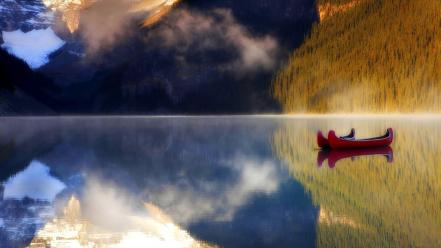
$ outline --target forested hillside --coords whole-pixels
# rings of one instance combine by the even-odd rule
[[[441,72],[441,2],[436,0],[362,0],[358,1],[348,0],[319,0],[317,10],[332,10],[313,29],[303,45],[292,54],[286,65],[275,77],[273,83],[273,95],[282,105],[286,113],[304,112],[324,113],[329,112],[437,112],[441,110]]]
[[[39,114],[52,114],[53,110],[48,106],[55,100],[50,96],[58,93],[58,89],[52,85],[50,79],[39,73],[34,71],[23,61],[11,55],[0,47],[0,115],[16,115]],[[40,87],[35,87],[36,84]]]

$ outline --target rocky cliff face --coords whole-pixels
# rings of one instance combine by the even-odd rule
[[[127,12],[127,15],[135,13],[142,13],[146,16],[143,22],[143,26],[148,27],[158,22],[163,17],[170,12],[174,5],[181,0],[135,0],[131,1],[123,0],[122,6],[128,7],[119,9],[122,12]],[[93,8],[95,3],[99,2],[104,0],[43,0],[44,5],[53,11],[61,13],[62,19],[71,33],[75,32],[79,29],[81,12],[89,8]],[[109,21],[113,21],[112,17],[110,12]]]
[[[335,15],[336,14],[345,12],[351,9],[360,3],[360,0],[354,0],[344,4],[335,4],[329,3],[319,4],[318,6],[318,10],[320,21],[324,21],[326,19]]]
[[[54,11],[60,12],[62,16],[62,19],[71,33],[75,32],[78,29],[80,21],[80,11],[90,6],[95,0],[43,0],[44,5],[48,8]]]
[[[39,0],[5,0],[0,2],[0,31],[13,31],[19,29],[25,31],[29,31],[33,29],[43,29],[48,27],[53,24],[54,17],[52,12],[46,8],[46,6]]]

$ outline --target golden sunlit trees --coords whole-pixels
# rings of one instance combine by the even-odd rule
[[[293,53],[287,63],[274,78],[272,92],[275,98],[279,100],[287,113],[308,112],[438,112],[441,108],[441,70],[441,1],[431,0],[360,0],[350,8],[335,14],[316,24],[302,46]],[[353,1],[347,0],[321,0],[317,4],[337,4],[342,6]]]

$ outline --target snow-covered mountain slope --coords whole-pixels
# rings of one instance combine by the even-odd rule
[[[32,69],[38,68],[45,64],[49,62],[48,56],[53,52],[54,52],[64,45],[65,42],[58,37],[49,26],[48,28],[39,30],[33,30],[26,33],[20,30],[13,31],[9,32],[2,31],[4,43],[1,48],[5,48],[9,52],[13,54],[17,57],[23,59]]]
[[[54,13],[48,8],[44,4],[41,0],[4,0],[0,2],[0,41],[1,47],[10,53],[26,62],[31,68],[36,69],[49,62],[49,55],[63,46],[65,42],[58,37],[52,29],[55,19]]]
[[[119,32],[117,27],[121,27],[133,17],[140,15],[144,26],[150,26],[156,23],[171,10],[173,5],[180,0],[129,0],[115,1],[108,4],[102,0],[1,0],[0,5],[0,43],[8,52],[25,61],[32,69],[37,69],[49,62],[49,55],[62,47],[66,43],[54,33],[54,29],[65,36],[70,37],[67,33],[75,33],[79,30],[82,11],[89,10],[92,14],[86,14],[86,19],[82,23],[84,31],[79,35],[72,35],[74,43],[85,43],[100,44],[108,40],[116,39],[112,35]],[[109,24],[103,25],[107,18],[96,20],[96,14],[104,12],[112,17],[113,26],[109,28]],[[82,55],[82,51],[75,49],[74,53]],[[96,28],[111,31],[101,33]],[[101,34],[97,37],[96,33]]]
[[[52,23],[53,25],[54,17],[53,12],[46,7],[41,0],[2,0],[0,3],[0,31],[14,31],[19,29],[25,32],[36,29],[43,29],[48,28]]]

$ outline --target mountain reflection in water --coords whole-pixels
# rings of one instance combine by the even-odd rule
[[[162,118],[7,118],[0,121],[0,247],[57,247],[74,244],[80,247],[143,247],[147,245],[173,247],[441,247],[441,171],[440,165],[441,143],[437,138],[441,133],[441,119],[397,118],[310,118],[256,118],[252,117]],[[321,154],[320,161],[327,159],[332,170],[317,167],[316,129],[336,129],[338,133],[343,133],[353,126],[361,138],[376,135],[392,125],[396,131],[396,140],[392,147],[363,151]],[[357,157],[354,161],[345,157]]]
[[[24,171],[35,161],[48,167],[51,178],[61,181],[66,187],[56,195],[54,202],[43,199],[28,199],[33,202],[38,200],[54,213],[42,219],[38,211],[27,215],[21,213],[33,208],[34,203],[24,206],[25,199],[0,199],[0,218],[9,223],[30,223],[26,227],[29,231],[25,233],[9,224],[4,229],[0,228],[0,244],[6,244],[12,247],[42,242],[52,247],[58,246],[54,240],[64,240],[64,238],[47,238],[65,234],[64,230],[57,232],[59,223],[65,223],[63,209],[73,194],[81,204],[81,220],[87,220],[87,226],[93,230],[84,240],[91,244],[108,243],[115,238],[122,242],[141,237],[141,233],[162,238],[144,223],[149,219],[151,209],[147,211],[144,203],[151,203],[185,234],[185,240],[194,240],[200,245],[227,247],[264,247],[268,246],[287,247],[297,246],[306,247],[313,246],[315,239],[315,223],[318,211],[299,183],[292,180],[278,159],[273,156],[270,139],[278,125],[278,121],[231,118],[110,118],[36,118],[31,120],[9,119],[0,121],[0,142],[13,143],[12,147],[1,161],[3,168],[0,180],[4,183]],[[5,206],[13,201],[17,205],[24,205],[21,211],[12,211]],[[82,243],[82,238],[69,240]],[[177,244],[170,247],[185,247]],[[134,247],[144,246],[130,243]],[[160,235],[170,235],[168,231]],[[97,237],[104,238],[99,243]],[[292,233],[288,238],[286,232]]]
[[[65,207],[61,218],[56,218],[49,222],[38,232],[29,245],[30,248],[49,247],[119,247],[123,248],[136,247],[172,247],[207,248],[214,247],[194,239],[185,231],[178,226],[164,213],[157,207],[152,204],[145,204],[145,207],[148,212],[149,216],[140,216],[132,215],[126,216],[128,222],[133,222],[132,230],[128,230],[124,232],[112,231],[98,226],[86,219],[82,218],[80,203],[78,199],[72,196]]]

